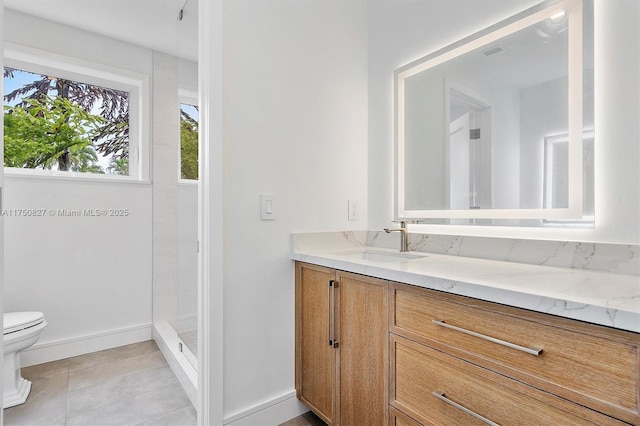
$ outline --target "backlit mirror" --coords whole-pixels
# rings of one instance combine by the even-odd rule
[[[554,0],[545,2],[398,69],[395,73],[396,106],[396,219],[451,219],[445,223],[473,223],[467,219],[513,219],[541,221],[581,220],[593,214],[593,8],[590,0]]]

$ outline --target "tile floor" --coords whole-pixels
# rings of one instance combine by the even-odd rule
[[[327,426],[324,422],[312,412],[308,412],[304,414],[288,421],[279,426]]]
[[[22,369],[23,377],[32,381],[32,391],[25,404],[4,410],[4,425],[53,426],[69,426],[73,425],[90,426],[112,425],[161,426],[192,426],[196,424],[196,412],[153,340],[29,367]],[[280,426],[322,426],[326,425],[315,414],[309,412],[284,423]]]
[[[148,341],[21,369],[24,377],[33,382],[31,394],[25,404],[4,410],[4,425],[54,426],[69,425],[98,426],[102,425],[179,426],[196,425],[196,412],[154,341]]]

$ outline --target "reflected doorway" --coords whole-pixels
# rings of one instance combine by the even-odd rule
[[[488,104],[457,89],[449,88],[449,141],[448,145],[449,185],[449,208],[459,210],[492,208],[491,195],[491,108]]]

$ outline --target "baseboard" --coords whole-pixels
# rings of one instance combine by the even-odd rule
[[[179,352],[178,347],[180,341],[174,329],[166,322],[160,322],[153,325],[153,337],[166,360],[172,370],[189,398],[193,406],[197,408],[197,372],[182,353]]]
[[[76,356],[144,341],[151,340],[152,336],[151,323],[141,325],[113,330],[49,342],[37,343],[20,354],[21,367],[26,367]]]
[[[279,397],[233,415],[225,418],[224,424],[232,426],[255,426],[278,425],[307,412],[310,409],[300,402],[296,397],[295,391],[292,391]]]

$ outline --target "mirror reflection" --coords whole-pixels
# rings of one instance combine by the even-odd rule
[[[509,218],[511,210],[530,211],[528,218],[548,218],[538,211],[570,208],[570,202],[582,197],[582,185],[587,193],[593,193],[593,161],[583,161],[593,156],[593,58],[592,15],[589,8],[572,8],[572,3],[580,6],[580,2],[555,2],[555,8],[535,10],[532,18],[526,14],[482,33],[476,40],[472,37],[397,70],[398,216],[407,218],[490,217],[491,213],[473,213],[483,210],[501,210],[495,217]],[[585,196],[585,212],[593,213],[593,197]],[[590,142],[583,144],[590,153],[582,154],[583,132]],[[570,129],[581,129],[572,138]],[[467,211],[457,216],[449,215],[455,211]],[[591,170],[582,169],[582,162]],[[580,191],[579,198],[571,191]]]

